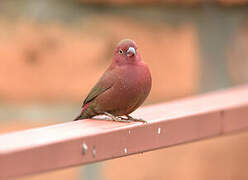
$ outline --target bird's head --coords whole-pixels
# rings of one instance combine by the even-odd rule
[[[119,42],[115,51],[114,60],[115,61],[119,64],[121,64],[134,63],[140,59],[139,53],[137,51],[137,47],[136,43],[132,40],[128,39],[124,39]]]

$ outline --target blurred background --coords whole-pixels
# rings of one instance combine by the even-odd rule
[[[158,103],[193,95],[243,84],[248,82],[248,1],[243,0],[110,0],[52,0],[0,0],[0,134],[13,131],[63,122],[70,121],[79,113],[81,104],[89,91],[110,63],[116,43],[124,38],[130,38],[136,41],[144,61],[149,65],[153,78],[153,85],[151,93],[144,105]],[[247,167],[248,161],[248,133],[243,133],[155,151],[131,156],[80,167],[76,167],[17,179],[24,180],[52,180],[56,179],[65,180],[69,179],[98,180],[145,180],[182,179],[186,180],[213,179],[248,179]]]

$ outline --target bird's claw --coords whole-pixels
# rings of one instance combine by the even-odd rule
[[[105,115],[111,118],[112,121],[121,122],[128,122],[128,123],[136,121],[137,122],[147,123],[148,122],[142,119],[138,119],[134,118],[129,115],[124,115],[127,117],[125,118],[121,116],[117,117],[111,114],[112,113],[104,112]]]
[[[110,117],[112,121],[119,122],[123,122],[128,123],[133,122],[128,119],[117,117],[107,112],[104,113],[104,114],[109,117]]]
[[[135,121],[145,123],[146,123],[148,122],[142,119],[138,119],[134,118],[129,115],[124,115],[128,118],[121,117],[119,118],[131,121]]]

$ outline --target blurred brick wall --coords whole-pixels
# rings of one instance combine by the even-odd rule
[[[142,56],[151,69],[153,80],[153,86],[151,94],[149,98],[150,102],[156,102],[165,100],[169,98],[187,95],[191,94],[197,91],[199,78],[199,58],[196,31],[192,24],[183,24],[178,27],[172,27],[162,23],[142,22],[131,18],[106,16],[102,22],[103,17],[91,17],[90,19],[82,25],[78,25],[74,28],[56,24],[50,24],[28,23],[24,21],[19,21],[13,24],[1,22],[3,27],[0,31],[0,53],[1,57],[0,76],[0,100],[6,102],[16,102],[20,103],[33,102],[40,102],[44,103],[51,102],[81,102],[88,92],[111,62],[112,55],[115,47],[118,41],[124,38],[133,38],[137,43]]]

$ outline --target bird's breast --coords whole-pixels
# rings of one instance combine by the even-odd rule
[[[132,109],[138,105],[136,104],[142,104],[145,99],[148,95],[150,91],[151,87],[151,76],[149,70],[146,66],[133,66],[129,67],[127,66],[121,70],[121,72],[117,78],[115,85],[114,85],[117,90],[118,88],[118,95],[116,95],[116,104],[123,104],[121,105],[128,107],[126,108]]]
[[[149,70],[146,66],[141,65],[139,66],[124,66],[114,70],[116,71],[112,74],[116,77],[113,77],[115,82],[113,86],[101,96],[96,99],[102,108],[103,109],[107,110],[115,115],[121,115],[128,114],[134,110],[140,105],[141,105],[150,92],[151,86],[151,76]]]
[[[146,91],[147,87],[149,90],[150,85],[151,77],[150,79],[150,74],[149,70],[145,67],[141,66],[130,66],[132,67],[127,66],[120,70],[119,77],[117,77],[117,81],[115,85],[119,88],[120,92],[127,94],[125,95],[130,95],[136,96],[136,94],[143,93],[141,92]]]

